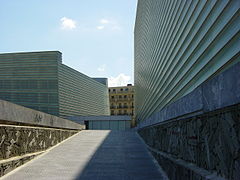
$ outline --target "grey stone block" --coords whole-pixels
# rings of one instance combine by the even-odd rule
[[[48,114],[38,111],[23,107],[24,106],[17,105],[6,101],[0,100],[0,119],[2,123],[6,122],[20,123],[32,125],[43,126],[51,127],[56,128],[77,129],[83,129],[83,126],[79,124],[66,119],[60,118],[59,117]]]
[[[219,75],[210,80],[202,85],[203,92],[203,96],[204,110],[206,112],[225,107],[240,103],[240,63],[238,63],[233,66]]]

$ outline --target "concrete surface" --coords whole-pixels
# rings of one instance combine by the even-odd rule
[[[24,165],[16,169],[2,178],[2,180],[20,180],[18,179],[31,180],[63,179],[70,180],[68,179],[93,180],[141,180],[158,180],[165,179],[160,167],[156,163],[153,158],[147,150],[146,146],[134,131],[114,131],[104,130],[100,131],[94,130],[85,130],[73,136],[64,142],[58,145],[54,148]]]
[[[31,109],[3,100],[0,100],[0,122],[1,120],[3,124],[5,122],[3,121],[17,123],[32,124],[30,125],[44,126],[57,128],[76,129],[82,129],[85,127],[84,126],[66,119],[61,118],[45,113]]]

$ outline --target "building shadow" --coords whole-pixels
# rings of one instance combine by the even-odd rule
[[[134,131],[128,130],[113,130],[109,132],[109,133],[87,164],[83,170],[78,174],[75,180],[133,180],[138,179],[146,180],[144,179],[152,180],[163,179],[157,167],[154,163],[151,156],[148,152],[146,147],[138,137]]]

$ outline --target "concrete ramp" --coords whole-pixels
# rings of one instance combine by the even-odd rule
[[[166,179],[159,166],[157,165],[144,144],[135,132],[131,131],[88,130],[82,131],[36,158],[6,175],[1,178],[3,180],[20,180],[18,179],[31,180],[64,179],[68,180],[72,179],[89,180],[101,180],[105,179],[118,180],[157,180]]]

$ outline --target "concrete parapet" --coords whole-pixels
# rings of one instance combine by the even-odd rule
[[[6,101],[0,100],[0,119],[1,123],[8,124],[24,124],[28,125],[41,126],[57,128],[72,129],[76,129],[80,130],[84,128],[83,126],[79,124],[66,119],[61,118],[51,115],[38,111],[23,107],[24,106],[17,105]]]
[[[84,126],[66,119],[61,118],[41,112],[20,106],[6,101],[0,100],[0,176],[2,176],[19,166],[32,159],[36,156],[40,154],[49,148],[57,144],[78,132],[85,127]]]

